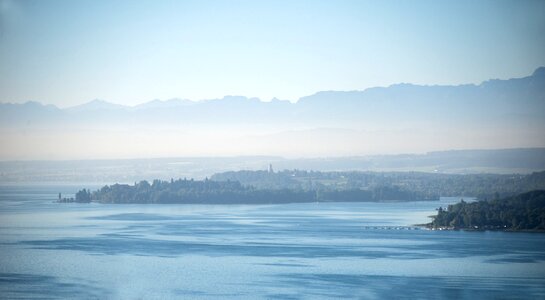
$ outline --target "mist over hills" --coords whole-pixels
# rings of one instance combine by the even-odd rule
[[[76,184],[88,183],[92,184],[133,183],[144,179],[151,181],[155,179],[166,180],[181,178],[193,178],[200,180],[221,172],[245,170],[266,171],[271,163],[275,171],[290,170],[303,170],[344,172],[349,171],[372,172],[421,172],[443,174],[527,174],[545,170],[545,148],[530,148],[524,149],[472,150],[439,151],[422,154],[410,154],[312,158],[297,158],[291,159],[275,156],[200,157],[180,157],[137,159],[69,160],[53,161],[49,160],[35,161],[0,161],[0,184],[34,183],[45,184],[51,183]]]
[[[478,85],[432,86],[400,84],[357,91],[324,91],[301,98],[296,102],[274,99],[268,102],[242,96],[232,96],[195,102],[183,99],[156,100],[130,107],[99,100],[64,109],[35,102],[20,104],[0,103],[0,143],[5,146],[0,150],[0,159],[117,158],[161,156],[274,155],[293,157],[352,156],[379,154],[421,153],[439,150],[544,147],[545,143],[545,67],[540,67],[530,76],[505,80],[492,79]]]

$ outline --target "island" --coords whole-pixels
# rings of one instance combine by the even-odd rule
[[[431,229],[438,230],[480,230],[525,231],[545,232],[545,190],[537,190],[505,198],[472,202],[466,202],[462,200],[461,202],[453,205],[449,205],[446,210],[439,208],[431,223],[425,225]]]

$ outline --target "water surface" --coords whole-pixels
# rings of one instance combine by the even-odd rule
[[[316,203],[277,205],[122,205],[87,204],[60,204],[52,202],[60,192],[67,195],[77,190],[77,186],[0,186],[0,298],[75,298],[120,299],[223,298],[310,299],[322,298],[405,299],[545,299],[545,234],[493,232],[434,231],[419,229],[410,225],[427,222],[438,206],[445,206],[460,199],[444,198],[439,202],[357,203]]]

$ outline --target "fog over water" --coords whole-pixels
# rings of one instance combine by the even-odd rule
[[[545,215],[543,205],[545,178],[545,1],[487,0],[398,1],[308,0],[249,1],[148,0],[40,1],[0,0],[0,299],[332,299],[545,299]]]

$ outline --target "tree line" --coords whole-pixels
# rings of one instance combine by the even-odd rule
[[[245,171],[218,173],[204,180],[182,179],[166,181],[156,180],[151,182],[143,181],[131,185],[125,184],[108,185],[96,191],[82,190],[77,193],[75,199],[64,199],[60,202],[88,202],[92,201],[106,203],[220,203],[229,204],[240,203],[257,204],[302,202],[399,201],[436,200],[443,196],[456,196],[475,197],[482,200],[502,198],[533,190],[545,190],[545,171],[526,175],[473,174],[463,175],[411,172],[326,172],[291,170],[285,170],[279,172],[257,171]]]
[[[422,196],[396,187],[379,187],[372,190],[351,189],[343,190],[315,190],[296,188],[260,188],[244,185],[237,181],[226,181],[182,179],[167,181],[154,180],[151,184],[145,180],[133,185],[125,184],[119,184],[107,185],[96,191],[90,192],[84,189],[76,194],[75,202],[125,203],[160,204],[176,203],[185,204],[265,204],[311,202],[333,202],[350,201],[354,202],[400,200],[408,201],[415,200],[423,200]]]
[[[461,229],[482,230],[511,230],[515,231],[520,230],[545,231],[545,190],[533,191],[501,199],[485,200],[468,203],[462,200],[461,202],[453,205],[449,205],[446,210],[439,208],[436,216],[433,216],[433,221],[427,225],[431,228]]]
[[[432,199],[442,197],[456,197],[460,196],[473,197],[484,200],[511,196],[534,190],[545,189],[545,171],[528,174],[450,174],[415,172],[328,172],[297,170],[286,170],[273,173],[265,171],[234,171],[215,174],[210,179],[223,181],[228,180],[239,181],[241,184],[266,189],[281,189],[285,188],[326,191],[353,190],[365,190],[370,191],[384,187],[397,187],[399,190],[409,192],[415,195],[419,195],[422,199]]]

